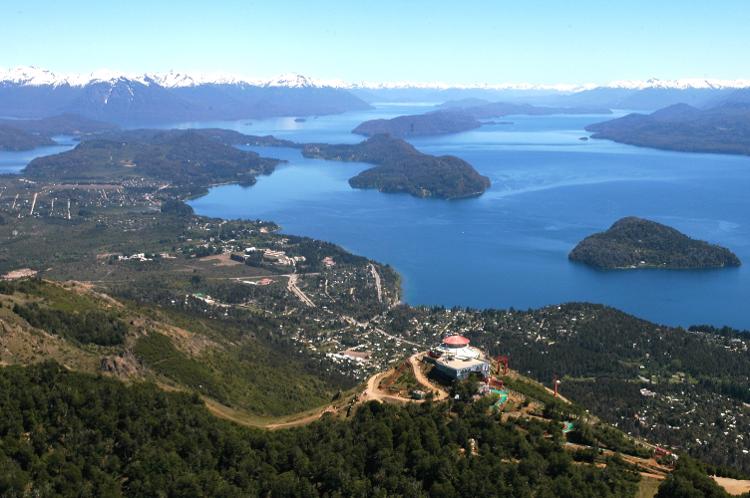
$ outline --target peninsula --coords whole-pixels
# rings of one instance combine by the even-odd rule
[[[36,180],[71,182],[89,182],[138,181],[145,179],[162,182],[184,192],[199,193],[214,184],[234,182],[246,185],[253,185],[257,175],[271,173],[280,160],[261,157],[255,152],[241,150],[227,143],[239,139],[233,132],[222,133],[210,130],[139,130],[114,134],[83,141],[70,151],[38,158],[29,163],[22,173],[29,178]],[[256,137],[244,136],[246,140],[252,140]]]
[[[723,105],[703,110],[684,104],[676,104],[646,115],[635,113],[616,119],[588,126],[586,130],[593,133],[592,138],[607,139],[622,143],[639,146],[677,151],[750,155],[750,103],[724,103]]]
[[[305,144],[302,150],[304,157],[343,161],[363,162],[376,165],[375,167],[365,170],[348,181],[353,188],[374,189],[389,193],[406,193],[423,198],[430,197],[446,199],[456,199],[481,195],[490,185],[490,179],[481,175],[467,162],[454,156],[434,156],[422,153],[405,141],[386,135],[376,135],[358,144],[350,145]]]
[[[584,263],[599,269],[624,269],[647,268],[680,269],[702,269],[740,266],[741,262],[737,256],[727,249],[710,243],[693,239],[672,228],[652,221],[634,217],[626,217],[616,222],[606,231],[589,236],[579,243],[568,256],[570,260]]]
[[[38,147],[55,145],[55,141],[47,136],[34,134],[29,132],[6,125],[0,124],[0,151],[21,151],[30,150]]]
[[[0,119],[0,150],[13,151],[19,151],[30,150],[38,147],[55,145],[54,136],[64,135],[80,138],[92,134],[117,129],[114,125],[81,117],[73,114],[65,114],[39,119]]]

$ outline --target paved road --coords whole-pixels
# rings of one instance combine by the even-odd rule
[[[425,347],[424,344],[417,343],[404,338],[395,336],[386,332],[379,328],[375,328],[374,330],[379,333],[392,340],[399,341],[421,348]]]
[[[378,299],[379,302],[382,302],[382,289],[381,280],[380,276],[375,267],[371,262],[369,265],[371,273],[374,279],[376,287]]]
[[[297,282],[299,277],[297,274],[291,274],[289,277],[287,286],[288,290],[297,296],[303,303],[309,307],[316,307],[315,303],[297,286]]]

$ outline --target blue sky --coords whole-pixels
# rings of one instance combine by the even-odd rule
[[[105,68],[134,72],[174,70],[235,73],[264,78],[291,71],[319,78],[339,78],[351,81],[431,81],[460,82],[600,83],[618,79],[706,77],[729,79],[750,77],[750,0],[698,1],[684,0],[618,1],[390,1],[191,1],[68,1],[2,0],[0,7],[0,67],[34,65],[62,72],[85,72]]]

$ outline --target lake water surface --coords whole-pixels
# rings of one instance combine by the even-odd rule
[[[38,157],[59,153],[69,150],[75,146],[75,142],[70,137],[64,136],[55,137],[56,145],[42,147],[27,151],[0,151],[0,174],[15,174],[19,172],[32,160]]]
[[[665,152],[595,140],[581,141],[584,126],[610,116],[505,117],[514,124],[491,125],[462,134],[411,140],[420,150],[434,154],[454,154],[466,160],[492,180],[492,188],[479,198],[457,201],[428,200],[349,188],[347,180],[368,165],[304,159],[296,149],[253,148],[265,156],[285,158],[290,162],[251,187],[221,186],[191,203],[199,214],[232,218],[261,218],[277,221],[286,232],[332,241],[350,250],[394,266],[404,277],[404,299],[411,304],[508,308],[526,308],[571,301],[587,301],[607,304],[656,322],[677,325],[706,323],[750,329],[750,268],[697,271],[640,270],[602,272],[568,261],[567,254],[583,237],[606,228],[621,217],[631,215],[649,218],[672,226],[692,236],[727,246],[750,266],[750,157]],[[355,142],[361,139],[348,131],[366,118],[426,111],[425,107],[381,106],[372,111],[311,119],[299,124],[292,119],[201,124],[228,127],[251,134],[269,134],[300,141]]]
[[[581,141],[586,125],[612,116],[504,117],[513,124],[489,125],[471,132],[411,141],[427,153],[457,155],[491,178],[493,187],[481,197],[458,201],[428,200],[349,188],[347,180],[368,165],[304,159],[295,149],[255,148],[262,154],[290,161],[252,187],[224,186],[213,188],[208,195],[190,202],[199,214],[232,218],[262,218],[278,222],[286,232],[332,241],[350,250],[394,266],[404,276],[404,299],[411,304],[508,308],[526,308],[571,301],[587,301],[607,304],[656,322],[678,325],[706,323],[750,329],[750,157],[664,152],[595,140]],[[567,254],[577,242],[628,214],[649,218],[672,226],[692,236],[729,247],[747,264],[739,269],[700,271],[637,270],[600,272],[568,261]],[[182,127],[220,126],[252,134],[271,134],[296,141],[341,143],[361,140],[349,131],[365,119],[428,111],[430,106],[387,106],[364,112],[307,119],[304,123],[288,118],[255,121],[183,123]],[[35,157],[70,149],[75,143],[63,138],[60,145],[27,152],[0,152],[0,173],[16,173]]]

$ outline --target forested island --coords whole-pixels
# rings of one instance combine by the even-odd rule
[[[604,107],[591,107],[587,106],[575,107],[564,107],[540,106],[525,104],[502,102],[491,102],[474,105],[470,100],[465,107],[460,101],[450,103],[453,109],[459,108],[464,112],[472,116],[477,119],[487,119],[512,115],[519,115],[538,116],[562,114],[573,115],[581,115],[612,114],[611,110]]]
[[[457,101],[450,101],[440,105],[439,110],[422,114],[413,114],[387,119],[373,119],[360,124],[351,132],[359,135],[370,136],[383,133],[402,138],[436,135],[443,135],[476,129],[485,124],[480,120],[512,115],[543,116],[554,114],[612,114],[611,110],[603,108],[583,107],[544,107],[525,104],[515,104],[504,102],[484,102],[479,99],[468,99]]]
[[[386,135],[376,135],[358,144],[350,145],[306,144],[301,151],[305,157],[344,161],[363,162],[377,165],[348,180],[353,188],[374,189],[389,193],[408,193],[421,198],[429,197],[447,199],[456,199],[481,195],[490,185],[490,179],[481,175],[467,162],[454,156],[434,156],[422,153],[405,141]]]
[[[13,151],[20,151],[29,150],[43,146],[55,145],[54,137],[60,135],[68,135],[78,138],[91,134],[116,129],[114,125],[81,117],[73,114],[65,114],[41,119],[0,119],[0,150]]]
[[[366,121],[357,126],[352,132],[359,135],[370,136],[378,134],[389,134],[395,137],[403,138],[440,135],[463,132],[478,128],[485,124],[481,120],[510,115],[542,115],[565,114],[611,114],[611,110],[603,108],[565,107],[548,107],[500,102],[484,102],[478,99],[468,99],[460,101],[451,101],[439,106],[439,110],[427,113],[421,114],[399,116],[391,119],[378,119]]]
[[[586,130],[593,133],[592,138],[607,139],[626,144],[677,151],[750,155],[750,103],[728,103],[704,110],[685,104],[676,104],[647,115],[635,113],[616,119],[587,126]]]
[[[447,110],[445,111],[437,111],[424,114],[399,116],[391,119],[377,119],[364,122],[355,128],[352,132],[359,135],[370,136],[381,134],[389,134],[395,137],[402,138],[439,135],[462,132],[478,128],[482,125],[480,121],[465,112]]]
[[[616,222],[606,231],[589,236],[579,243],[569,254],[569,259],[587,264],[596,268],[603,269],[660,268],[667,269],[702,269],[740,266],[741,262],[737,256],[727,249],[710,243],[693,239],[675,229],[656,222],[635,217],[626,217]]]

